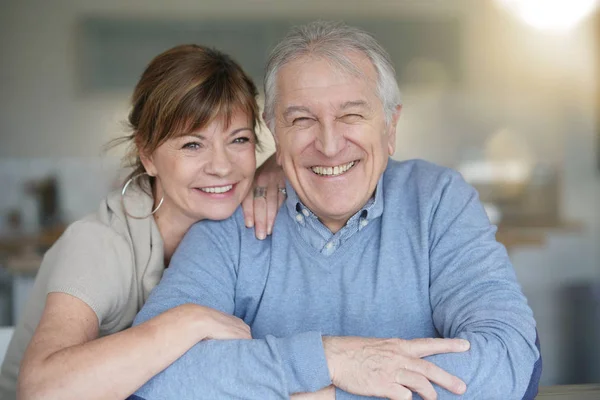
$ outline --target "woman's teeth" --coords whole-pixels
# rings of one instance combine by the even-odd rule
[[[233,187],[233,185],[226,185],[228,186],[216,187],[200,188],[201,191],[208,193],[224,193],[230,191]]]
[[[354,161],[341,165],[333,167],[323,167],[319,166],[311,167],[312,171],[318,175],[327,176],[335,176],[340,175],[344,173],[354,166],[356,162]]]

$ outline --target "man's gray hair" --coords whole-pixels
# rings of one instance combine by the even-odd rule
[[[276,90],[276,81],[279,70],[286,64],[305,56],[323,57],[348,72],[357,75],[363,74],[351,61],[348,56],[348,52],[359,52],[365,54],[372,62],[378,75],[377,88],[377,93],[383,105],[386,124],[390,122],[397,106],[401,104],[400,91],[395,76],[395,71],[388,53],[370,34],[360,29],[337,22],[319,21],[295,27],[288,34],[272,51],[267,64],[264,82],[265,94],[265,121],[274,134],[274,107],[277,95]]]

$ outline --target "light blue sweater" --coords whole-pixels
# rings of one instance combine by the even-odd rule
[[[536,345],[535,321],[519,286],[504,247],[495,240],[495,228],[490,224],[474,190],[456,172],[422,161],[397,162],[390,160],[375,196],[375,214],[356,213],[368,218],[367,225],[357,216],[358,229],[336,241],[336,249],[318,250],[301,232],[308,227],[299,215],[307,216],[301,205],[291,203],[278,214],[272,236],[263,241],[255,239],[253,230],[245,228],[242,211],[238,210],[230,219],[219,222],[203,222],[192,227],[173,256],[170,266],[134,321],[139,324],[175,306],[186,303],[197,303],[236,315],[252,328],[253,340],[205,341],[198,344],[139,390],[133,398],[154,399],[287,399],[291,393],[315,391],[331,384],[322,342],[322,335],[404,338],[459,337],[470,341],[471,349],[466,353],[435,355],[426,359],[464,380],[469,385],[464,399],[519,399],[538,384],[540,354]],[[457,397],[436,386],[440,400]],[[357,397],[337,390],[337,399]],[[296,202],[295,194],[291,193],[288,202]]]

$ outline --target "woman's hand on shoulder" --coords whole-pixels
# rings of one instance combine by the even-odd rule
[[[275,154],[266,160],[256,172],[253,188],[248,194],[242,203],[246,227],[255,227],[255,233],[257,238],[262,240],[272,233],[275,218],[281,206],[285,200],[285,176],[281,167],[277,164]]]
[[[239,318],[229,314],[207,307],[195,304],[186,304],[179,307],[192,307],[197,316],[197,320],[202,331],[204,340],[211,339],[223,340],[242,339],[252,339],[250,327]]]

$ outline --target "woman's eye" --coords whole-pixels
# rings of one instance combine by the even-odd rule
[[[201,147],[200,143],[194,142],[189,142],[182,146],[183,149],[196,150],[200,148],[202,148]]]
[[[233,140],[233,143],[237,143],[241,144],[250,142],[250,138],[246,137],[238,137]]]

